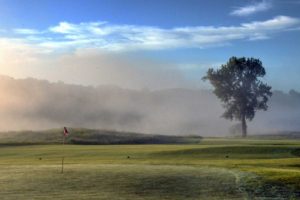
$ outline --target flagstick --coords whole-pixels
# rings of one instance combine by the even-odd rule
[[[64,171],[64,155],[63,155],[63,157],[62,157],[62,166],[61,166],[61,173],[63,174]],[[65,134],[63,134],[63,143],[62,144],[64,146],[64,143],[65,143]],[[64,153],[63,153],[64,154]]]

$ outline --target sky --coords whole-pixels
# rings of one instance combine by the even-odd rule
[[[260,58],[268,74],[263,79],[275,89],[286,91],[293,89],[300,91],[300,64],[297,60],[300,56],[300,0],[212,0],[208,1],[200,0],[153,0],[149,1],[137,0],[0,0],[0,74],[18,78],[30,77],[81,85],[114,85],[125,88],[141,89],[186,88],[209,88],[208,83],[201,82],[201,78],[210,67],[217,68],[224,64],[232,56],[240,56]]]

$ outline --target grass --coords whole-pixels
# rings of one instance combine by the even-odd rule
[[[172,200],[181,199],[290,199],[300,199],[300,159],[299,155],[300,141],[294,140],[272,140],[214,139],[204,139],[198,144],[130,145],[54,145],[0,146],[0,199],[131,199],[156,199]],[[65,156],[65,174],[60,173],[62,156]]]
[[[20,198],[25,199],[53,199],[54,197],[60,199],[196,199],[206,197],[208,193],[213,197],[225,197],[228,199],[244,196],[237,189],[235,185],[235,177],[231,174],[224,170],[209,168],[203,168],[184,166],[164,166],[142,165],[120,165],[116,164],[112,165],[85,165],[72,165],[66,166],[66,172],[63,174],[58,173],[57,166],[41,165],[34,169],[28,165],[5,169],[5,175],[1,179],[11,179],[11,183],[1,184],[1,200],[4,196],[8,199]]]
[[[106,130],[91,129],[79,128],[68,128],[71,133],[64,143],[73,144],[95,145],[104,144],[169,144],[180,144],[197,143],[201,140],[201,136],[173,136],[154,134],[145,134],[129,132],[125,132]],[[49,129],[51,130],[37,131],[26,131],[8,132],[4,132],[0,133],[0,144],[5,145],[19,145],[42,144],[62,144],[62,129]]]

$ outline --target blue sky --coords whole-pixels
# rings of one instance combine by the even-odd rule
[[[200,79],[209,67],[217,67],[224,63],[232,56],[256,57],[261,59],[267,71],[266,81],[275,89],[288,90],[293,88],[300,91],[300,64],[297,60],[300,56],[300,0],[259,0],[243,1],[233,0],[229,1],[217,0],[206,1],[196,0],[154,0],[150,1],[134,0],[23,0],[0,0],[0,73],[18,78],[31,77],[78,84],[89,85],[109,84],[132,88],[142,88],[147,87],[156,89],[160,88],[181,87],[208,87],[206,83],[202,83]]]

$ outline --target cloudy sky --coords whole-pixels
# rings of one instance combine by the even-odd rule
[[[115,85],[127,88],[148,88],[152,89],[186,87],[208,88],[207,83],[202,83],[201,78],[209,67],[217,67],[226,62],[230,56],[240,56],[253,57],[261,59],[267,71],[266,81],[275,89],[286,90],[292,89],[300,90],[299,80],[300,76],[300,24],[300,0],[213,0],[209,1],[199,0],[153,0],[149,1],[137,0],[0,0],[0,74],[21,78],[32,77],[40,79],[85,85]]]

